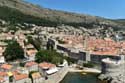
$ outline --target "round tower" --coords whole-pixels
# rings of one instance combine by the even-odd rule
[[[107,58],[103,59],[102,60],[102,73],[109,77],[114,77],[123,75],[124,71],[125,73],[124,67],[125,69],[125,65],[124,60],[118,60]]]

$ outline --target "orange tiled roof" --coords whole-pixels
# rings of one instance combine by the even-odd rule
[[[29,50],[26,51],[26,52],[28,55],[29,56],[35,55],[37,52],[37,50],[33,49]]]
[[[3,77],[2,79],[0,76],[0,83],[3,83],[5,81]]]
[[[114,40],[107,38],[109,39],[93,39],[89,38],[88,40],[87,38],[87,46],[86,50],[92,51],[91,52],[92,54],[101,55],[118,55],[119,51],[121,47],[120,43],[118,42],[112,41]]]
[[[2,67],[0,68],[8,70],[12,68],[13,66],[8,64],[4,64],[0,66]]]
[[[7,73],[5,72],[1,72],[0,70],[0,76],[2,77],[7,76]]]
[[[43,69],[48,69],[53,67],[57,67],[55,66],[57,65],[45,62],[41,63],[40,62],[39,67],[41,67]]]
[[[32,61],[31,62],[27,62],[25,65],[25,67],[30,67],[34,65],[37,65],[37,63]]]
[[[12,72],[13,75],[17,75],[20,74],[18,70],[16,70]]]
[[[15,77],[14,78],[16,81],[28,78],[28,75],[26,74],[17,74],[13,76]]]
[[[77,44],[83,42],[84,37],[82,36],[76,36],[78,37],[74,36],[65,36],[62,40],[66,42],[68,44]]]
[[[79,49],[83,48],[87,51],[91,51],[92,54],[101,55],[113,55],[115,56],[120,54],[121,53],[120,49],[124,49],[122,53],[124,53],[125,55],[125,41],[119,42],[117,42],[111,39],[112,38],[107,38],[101,39],[94,37],[90,37],[86,38],[83,36],[65,36],[61,39],[66,42],[64,45],[66,48],[71,48],[69,47],[73,48],[71,47],[77,48],[81,48]]]

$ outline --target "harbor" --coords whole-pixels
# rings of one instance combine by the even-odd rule
[[[71,73],[68,73],[65,77],[60,83],[99,83],[96,77],[96,74],[88,74],[84,75],[79,72],[80,73],[76,72],[78,73],[73,72],[69,72]]]
[[[84,83],[82,82],[87,83],[101,83],[103,82],[99,81],[97,77],[99,73],[100,73],[102,72],[98,70],[93,68],[88,68],[80,69],[73,67],[69,67],[68,70],[67,74],[63,77],[65,78],[61,78],[63,79],[59,82],[62,83]]]

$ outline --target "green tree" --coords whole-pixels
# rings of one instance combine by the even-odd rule
[[[57,65],[62,63],[64,58],[63,57],[60,53],[58,53],[54,50],[43,50],[39,51],[36,55],[36,57],[35,57],[37,62],[39,63],[44,61],[53,63]]]
[[[13,40],[11,40],[8,44],[6,49],[4,53],[4,54],[6,61],[11,61],[19,59],[23,59],[24,57],[24,51],[17,41]]]
[[[40,50],[41,47],[40,46],[41,42],[40,44],[39,39],[34,38],[36,39],[32,38],[32,36],[27,36],[28,42],[29,43],[30,43],[38,50]]]

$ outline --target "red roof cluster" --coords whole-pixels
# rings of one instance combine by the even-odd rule
[[[0,77],[8,76],[6,72],[1,72],[0,70]]]
[[[74,36],[64,36],[62,40],[66,42],[65,47],[72,47],[79,48],[83,48],[87,51],[89,51],[92,53],[90,54],[101,55],[117,55],[121,54],[121,50],[121,48],[123,52],[122,53],[123,54],[125,54],[125,41],[119,42],[117,42],[111,39],[112,38],[107,38],[101,39],[94,37],[90,37],[86,38],[83,36],[76,36],[78,37]]]
[[[55,66],[57,65],[45,62],[41,63],[40,62],[39,67],[41,67],[43,69],[49,69],[53,67],[57,67]]]
[[[1,72],[0,70],[0,83],[6,82],[5,81],[5,79],[4,78],[9,75],[5,72]]]
[[[0,83],[1,83],[5,82],[4,78],[0,77]]]
[[[15,77],[14,78],[16,81],[28,78],[28,75],[26,74],[17,74],[13,76]]]
[[[37,65],[37,63],[32,61],[31,62],[27,62],[25,65],[25,67],[30,67],[34,65]]]
[[[75,45],[79,43],[83,43],[83,41],[84,37],[82,36],[65,36],[65,38],[64,36],[62,40],[66,42],[68,44],[75,44]]]
[[[89,38],[88,40],[87,38],[86,50],[91,51],[92,54],[101,55],[118,55],[120,51],[121,46],[120,42],[116,42],[110,39],[93,39]]]
[[[4,64],[0,66],[2,67],[1,68],[6,70],[10,70],[13,66],[9,64]]]

